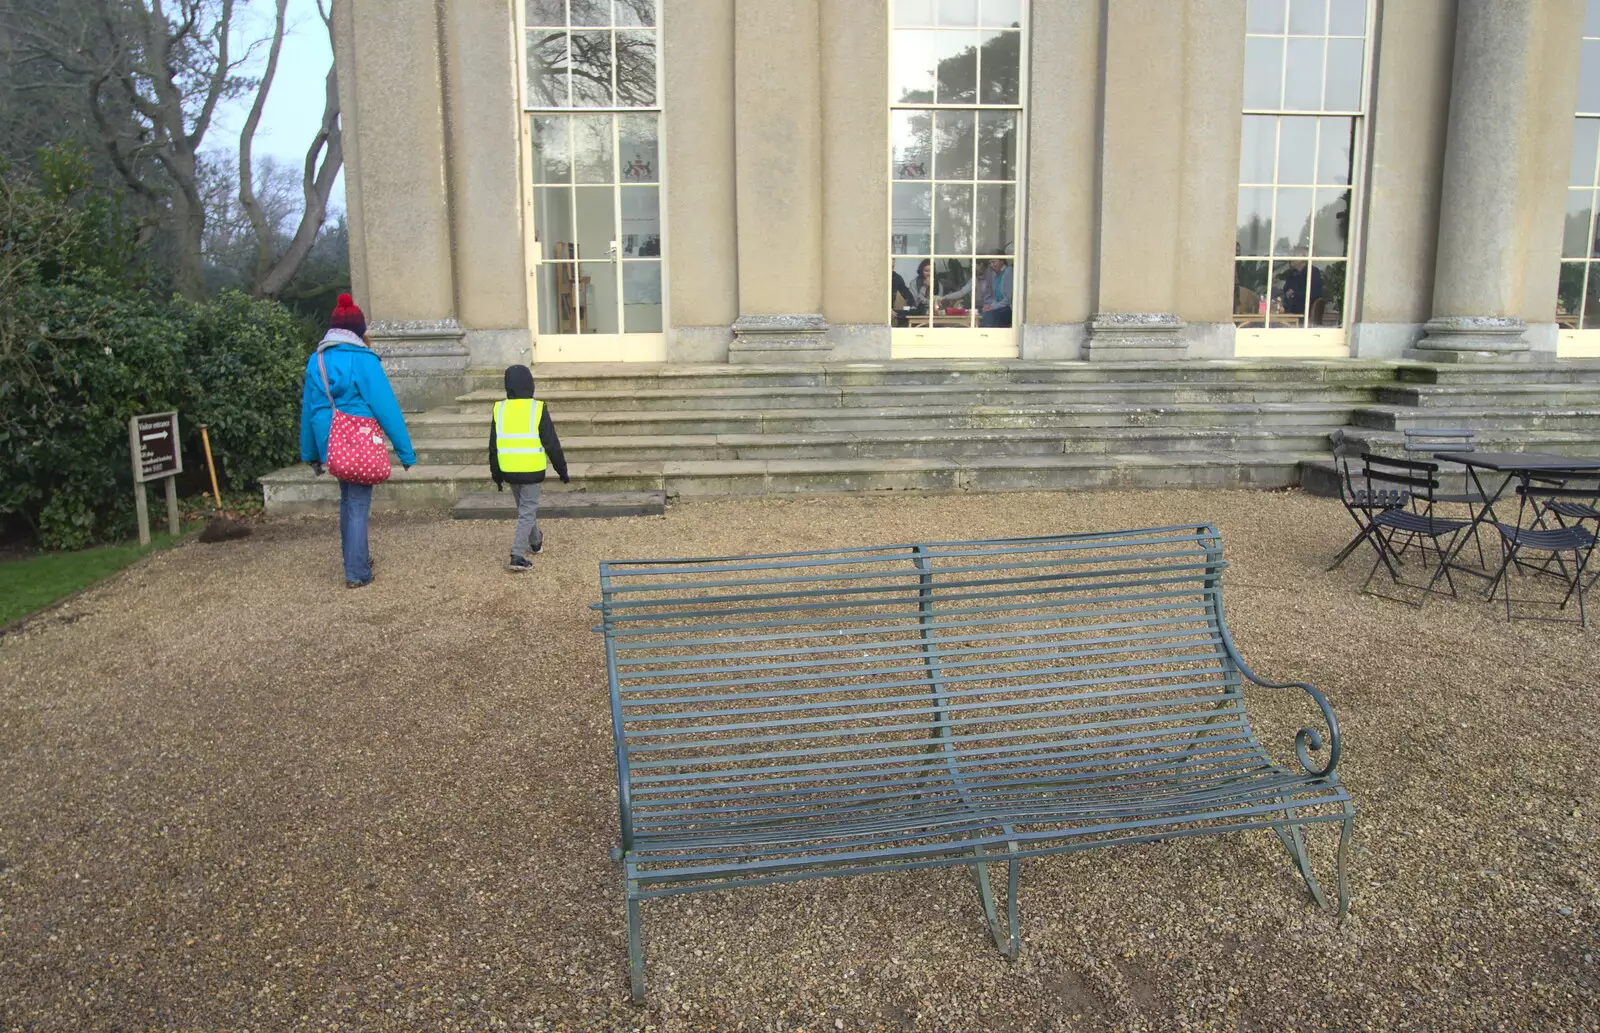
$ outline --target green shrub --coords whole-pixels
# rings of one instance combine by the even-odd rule
[[[302,370],[316,334],[280,305],[229,292],[201,305],[161,295],[141,280],[127,257],[131,232],[109,202],[84,189],[70,162],[58,156],[43,165],[42,186],[13,169],[0,169],[0,516],[23,523],[45,548],[74,548],[127,535],[133,525],[132,477],[126,422],[135,414],[177,409],[184,427],[185,465],[194,477],[203,468],[198,426],[208,422],[221,480],[227,489],[249,489],[263,473],[295,460],[298,450],[298,407]]]

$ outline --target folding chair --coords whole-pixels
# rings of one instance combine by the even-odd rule
[[[1470,453],[1475,451],[1475,431],[1467,429],[1412,428],[1404,430],[1405,440],[1404,448],[1407,453],[1423,453],[1429,455],[1441,453]],[[1479,509],[1487,504],[1481,492],[1475,489],[1469,479],[1465,491],[1457,493],[1439,493],[1434,496],[1434,503],[1451,504],[1465,504],[1468,508],[1469,518],[1476,524]],[[1474,526],[1472,533],[1481,566],[1487,568],[1487,562],[1478,527]]]
[[[1377,511],[1372,518],[1372,539],[1378,547],[1379,555],[1361,588],[1366,592],[1380,565],[1385,566],[1397,587],[1420,589],[1422,595],[1418,601],[1388,597],[1421,608],[1430,594],[1439,594],[1434,585],[1443,576],[1453,598],[1456,594],[1447,559],[1454,551],[1455,535],[1471,526],[1471,522],[1438,517],[1433,512],[1438,484],[1438,463],[1390,458],[1363,453],[1364,477],[1369,486],[1376,482],[1402,485],[1417,504],[1417,509],[1388,508]],[[1408,535],[1422,550],[1425,570],[1430,544],[1439,565],[1426,584],[1409,584],[1399,574],[1400,557],[1393,540],[1399,535]]]
[[[1571,622],[1572,618],[1516,616],[1512,610],[1512,602],[1534,603],[1538,600],[1512,600],[1510,584],[1513,564],[1521,568],[1519,554],[1524,550],[1547,553],[1558,558],[1568,552],[1573,553],[1573,569],[1569,578],[1565,562],[1560,563],[1561,578],[1569,587],[1556,609],[1564,610],[1575,594],[1578,598],[1580,627],[1587,627],[1584,593],[1594,583],[1584,584],[1585,570],[1596,542],[1596,535],[1579,522],[1571,525],[1558,513],[1558,527],[1540,526],[1544,510],[1554,510],[1557,506],[1573,515],[1588,511],[1600,520],[1600,487],[1556,487],[1524,483],[1516,488],[1519,498],[1517,524],[1495,523],[1504,544],[1506,554],[1490,590],[1503,583],[1507,620],[1528,619]],[[1524,527],[1521,522],[1531,504],[1537,526]],[[1538,573],[1550,574],[1548,557]]]
[[[1377,529],[1372,520],[1374,513],[1387,509],[1404,508],[1409,504],[1410,496],[1408,492],[1398,489],[1373,488],[1370,484],[1360,489],[1355,488],[1349,467],[1349,458],[1344,449],[1342,435],[1336,435],[1333,453],[1341,502],[1360,530],[1357,535],[1341,549],[1327,569],[1331,571],[1338,568],[1364,542],[1371,542],[1382,558],[1381,546],[1371,541]]]

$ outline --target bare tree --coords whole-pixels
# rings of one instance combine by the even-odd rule
[[[302,183],[304,205],[297,230],[285,246],[279,247],[280,238],[267,209],[258,196],[253,151],[254,138],[276,71],[286,29],[287,0],[276,0],[275,24],[266,67],[256,92],[256,97],[240,135],[238,170],[240,201],[251,222],[257,247],[254,293],[262,297],[278,297],[315,245],[327,214],[327,204],[342,164],[342,141],[336,66],[331,65],[326,78],[325,102],[321,123],[305,156]],[[318,12],[332,41],[331,8],[325,9],[321,0],[317,0]]]

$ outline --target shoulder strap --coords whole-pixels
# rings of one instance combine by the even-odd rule
[[[323,356],[323,349],[319,347],[316,354],[319,371],[326,395],[329,401],[330,407],[334,413],[338,412],[337,407],[334,401],[326,372]]]

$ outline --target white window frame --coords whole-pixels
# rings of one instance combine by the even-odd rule
[[[1013,225],[1016,231],[1010,259],[1012,274],[1012,325],[1008,328],[894,327],[891,322],[891,358],[915,359],[964,358],[1018,358],[1026,302],[1025,279],[1028,143],[1028,116],[1030,108],[1031,26],[1032,0],[1023,0],[1020,31],[1017,105],[904,103],[894,97],[893,63],[896,28],[935,28],[931,26],[896,26],[893,2],[885,4],[888,27],[890,73],[887,89],[891,130],[885,142],[884,167],[888,172],[889,203],[887,216],[890,262],[907,258],[936,257],[930,240],[930,256],[896,255],[893,250],[894,224],[893,194],[896,182],[917,182],[897,179],[894,174],[894,140],[892,128],[896,111],[1013,111],[1017,112],[1016,168]],[[930,149],[928,182],[932,189],[934,152]],[[972,271],[974,294],[979,270],[975,260]],[[893,282],[884,282],[884,298],[889,298]],[[977,27],[962,27],[964,31],[984,31]],[[978,229],[974,218],[973,233]]]
[[[668,280],[669,272],[668,185],[664,83],[664,25],[669,0],[656,0],[655,105],[648,107],[539,107],[529,95],[527,0],[513,0],[514,44],[517,71],[519,150],[529,329],[533,338],[533,362],[664,362],[670,318]],[[662,329],[658,332],[627,333],[625,329],[623,262],[618,252],[610,261],[616,272],[619,332],[610,334],[542,334],[539,330],[538,282],[544,258],[535,215],[533,120],[540,116],[606,115],[612,118],[613,161],[621,168],[618,115],[655,114],[657,127],[657,180],[661,233],[661,253]],[[620,183],[614,183],[613,217],[620,243],[622,224]],[[611,68],[616,72],[616,31],[645,31],[639,27],[612,26]],[[581,264],[574,269],[581,276]]]
[[[1283,117],[1351,118],[1353,122],[1346,253],[1344,259],[1332,259],[1345,262],[1345,284],[1340,326],[1320,328],[1290,327],[1245,328],[1237,324],[1249,314],[1234,313],[1236,357],[1278,357],[1343,358],[1349,356],[1350,327],[1360,289],[1361,271],[1357,262],[1364,232],[1367,160],[1375,60],[1379,0],[1366,0],[1361,81],[1360,109],[1318,110],[1240,107],[1240,126],[1246,116],[1276,116],[1280,137]],[[1279,157],[1275,147],[1272,189],[1276,205]],[[1292,39],[1297,37],[1250,33],[1247,27],[1246,38]],[[1287,83],[1288,48],[1285,44],[1281,83]],[[1259,257],[1235,257],[1235,283],[1239,262],[1261,260]],[[1332,38],[1325,33],[1332,12],[1325,14],[1324,33],[1321,37],[1303,36],[1297,38]],[[1245,188],[1236,171],[1236,204],[1238,191]],[[1320,157],[1320,132],[1317,151],[1313,156],[1314,170]],[[1237,307],[1237,289],[1229,302],[1230,311]],[[1235,209],[1234,234],[1237,242],[1239,212]],[[1316,263],[1316,257],[1308,254],[1307,262]],[[1272,282],[1269,265],[1268,290]]]
[[[1597,163],[1590,182],[1591,202],[1587,240],[1589,255],[1582,259],[1569,259],[1563,254],[1559,260],[1562,267],[1582,261],[1585,267],[1585,276],[1579,292],[1579,310],[1575,318],[1577,325],[1569,328],[1561,325],[1561,315],[1557,313],[1557,358],[1600,358],[1600,328],[1583,329],[1582,324],[1588,295],[1589,279],[1599,274],[1600,258],[1595,256],[1596,211],[1600,206],[1595,201],[1600,195],[1600,151],[1597,147]],[[1579,122],[1586,121],[1600,122],[1600,111],[1586,111],[1581,108],[1575,112],[1573,123],[1574,131]],[[1584,34],[1581,41],[1600,40],[1600,36],[1591,36]],[[1567,196],[1576,188],[1569,181],[1566,185]],[[1563,223],[1563,253],[1564,247],[1565,227]],[[1567,209],[1563,203],[1563,221]],[[1558,300],[1559,304],[1559,272],[1558,268]],[[1580,79],[1582,74],[1580,49]]]

